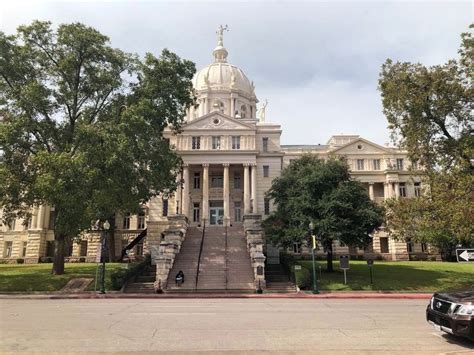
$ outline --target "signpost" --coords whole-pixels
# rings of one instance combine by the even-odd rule
[[[456,254],[458,263],[459,262],[474,262],[474,249],[456,249]]]
[[[372,286],[373,283],[372,268],[374,261],[373,259],[369,259],[368,258],[367,263],[369,267],[370,273],[370,282]]]
[[[341,255],[340,258],[340,268],[343,269],[344,273],[344,284],[347,284],[347,278],[346,273],[349,268],[349,256],[347,255]]]

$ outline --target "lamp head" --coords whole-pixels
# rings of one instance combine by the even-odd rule
[[[110,228],[110,222],[109,224],[108,220],[106,220],[103,225],[103,227],[105,230],[109,230]]]

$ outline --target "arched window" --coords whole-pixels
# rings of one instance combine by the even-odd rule
[[[240,112],[241,110],[240,114],[241,118],[246,118],[247,110],[247,106],[245,105],[241,105]]]

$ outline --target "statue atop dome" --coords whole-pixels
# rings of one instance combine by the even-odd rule
[[[217,31],[216,31],[218,42],[218,46],[223,46],[223,32],[225,31],[229,31],[229,29],[228,25],[222,26],[224,25],[219,25],[219,27]]]
[[[265,122],[266,108],[268,104],[268,100],[266,99],[265,98],[265,102],[260,108],[257,112],[257,118],[258,118],[260,122]]]

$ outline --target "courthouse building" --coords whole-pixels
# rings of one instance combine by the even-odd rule
[[[116,255],[120,255],[125,246],[148,227],[148,234],[133,246],[130,255],[139,255],[149,252],[155,257],[166,252],[163,242],[167,237],[170,226],[176,226],[176,220],[185,216],[185,228],[181,223],[181,237],[186,234],[186,228],[229,226],[244,229],[245,216],[268,216],[274,208],[272,201],[265,196],[274,178],[278,177],[283,169],[304,154],[312,154],[322,159],[333,157],[345,157],[353,177],[363,183],[371,199],[381,204],[386,199],[419,196],[421,187],[419,178],[413,176],[413,171],[418,168],[408,160],[406,152],[369,141],[357,135],[332,135],[325,144],[281,145],[282,127],[266,116],[265,105],[259,104],[254,85],[240,68],[228,62],[228,52],[223,44],[222,27],[218,32],[218,44],[212,53],[213,62],[197,72],[193,80],[198,105],[190,109],[185,122],[179,134],[175,135],[168,129],[165,134],[183,160],[182,173],[177,177],[183,181],[182,187],[172,195],[158,197],[151,200],[139,215],[116,216],[115,247]],[[35,206],[33,210],[33,217],[30,221],[15,220],[8,226],[2,226],[0,234],[0,258],[11,261],[22,258],[27,262],[38,262],[39,258],[52,256],[54,206]],[[409,241],[394,241],[382,230],[374,234],[372,244],[364,250],[338,244],[334,245],[335,253],[366,254],[392,260],[407,260],[410,255],[427,255],[429,251],[426,245],[414,244]],[[80,241],[71,243],[68,253],[72,261],[81,258],[93,262],[100,244],[99,233],[92,232],[83,235]],[[303,246],[295,244],[289,252],[300,253],[308,252]],[[180,241],[173,254],[178,253],[181,246]],[[266,252],[266,247],[256,250]]]

